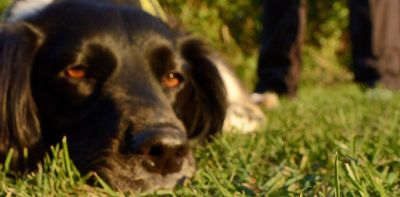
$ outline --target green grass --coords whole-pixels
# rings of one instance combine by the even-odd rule
[[[353,84],[337,84],[328,87],[320,86],[309,86],[301,89],[298,99],[290,101],[284,100],[281,107],[274,111],[266,112],[269,122],[266,129],[252,135],[227,134],[215,137],[214,141],[196,149],[196,155],[198,163],[198,170],[194,178],[173,191],[159,191],[158,194],[169,196],[357,196],[400,196],[400,101],[400,94],[395,93],[392,98],[374,97],[362,92]],[[81,176],[68,161],[67,151],[60,151],[60,147],[55,147],[51,154],[58,156],[58,160],[45,159],[45,164],[40,166],[39,171],[14,178],[11,172],[7,178],[4,166],[0,175],[0,196],[61,196],[76,195],[93,196],[124,195],[110,189],[98,177],[96,187],[89,186],[85,181],[90,177],[96,180],[96,175]]]
[[[400,196],[400,93],[395,93],[390,99],[383,95],[373,95],[363,92],[356,86],[348,81],[352,76],[342,68],[343,61],[338,60],[335,52],[339,45],[337,34],[328,38],[322,50],[306,45],[304,56],[305,63],[302,83],[298,98],[294,100],[283,100],[279,109],[272,111],[267,111],[268,121],[267,127],[257,133],[248,135],[228,134],[218,136],[211,142],[202,147],[197,147],[195,152],[198,163],[198,170],[194,178],[180,186],[174,191],[158,191],[153,195],[170,196],[382,196]],[[0,196],[120,196],[127,195],[111,189],[96,174],[80,175],[70,161],[65,143],[53,148],[49,155],[58,159],[51,159],[47,156],[36,172],[32,172],[21,175],[9,171],[9,158],[0,167]],[[242,55],[235,40],[231,41],[222,39],[219,33],[225,23],[219,18],[218,9],[203,5],[197,12],[190,11],[190,3],[203,1],[165,1],[170,2],[180,2],[185,5],[182,14],[183,22],[188,29],[206,36],[210,43],[219,43],[223,46],[214,46],[226,56],[229,62],[233,63],[248,88],[254,84],[254,78],[257,48],[250,48],[251,54]],[[211,2],[222,2],[220,9],[230,8],[224,0]],[[0,13],[7,1],[0,0]],[[95,186],[88,185],[88,180],[93,181]]]
[[[196,176],[188,186],[177,191],[179,195],[222,196],[234,195],[253,196],[334,196],[336,192],[341,191],[342,196],[400,196],[400,182],[399,178],[400,166],[400,132],[399,125],[400,105],[397,101],[400,95],[396,94],[390,99],[369,96],[361,92],[356,86],[346,84],[329,87],[305,87],[296,101],[284,101],[281,108],[272,112],[268,112],[269,122],[267,129],[257,134],[245,136],[229,135],[219,137],[205,148],[200,149],[197,153],[200,169]]]

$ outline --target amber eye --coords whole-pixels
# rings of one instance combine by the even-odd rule
[[[87,74],[87,68],[85,66],[79,65],[78,66],[74,66],[66,69],[65,72],[66,76],[71,77],[69,78],[79,79],[84,78]]]
[[[169,73],[163,77],[162,81],[162,85],[167,88],[175,88],[179,86],[183,81],[183,76],[181,74],[173,72],[171,72]]]

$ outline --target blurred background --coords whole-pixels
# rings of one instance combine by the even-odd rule
[[[256,79],[255,71],[260,43],[262,0],[158,0],[168,14],[170,16],[189,32],[205,40],[224,57],[225,61],[233,66],[237,73],[244,82],[247,88],[252,89]],[[301,77],[301,86],[310,84],[329,85],[333,83],[344,82],[351,80],[351,74],[347,71],[350,60],[350,48],[348,40],[348,17],[347,0],[322,1],[314,0],[308,0],[308,11],[307,31],[305,34],[305,44],[303,50],[303,71]],[[0,12],[4,11],[5,8],[12,0],[0,0]]]
[[[260,45],[262,0],[158,0],[169,14],[179,19],[188,31],[204,39],[222,54],[227,62],[233,65],[238,74],[244,81],[246,86],[251,90],[256,80],[255,70],[258,56],[258,52]],[[320,1],[316,0],[308,0],[308,12],[307,30],[305,34],[305,44],[303,50],[303,71],[301,77],[301,86],[314,84],[329,85],[333,83],[349,81],[352,77],[348,70],[348,66],[350,62],[350,48],[348,40],[348,17],[347,0]]]
[[[9,3],[9,0],[0,0],[0,12],[2,12]]]

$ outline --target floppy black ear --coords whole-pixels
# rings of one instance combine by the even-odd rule
[[[227,105],[226,93],[223,81],[216,67],[210,57],[209,53],[204,44],[204,43],[197,39],[189,38],[182,41],[180,47],[182,55],[188,64],[189,66],[189,75],[186,87],[184,89],[178,96],[178,101],[180,105],[177,110],[177,113],[180,119],[184,122],[190,139],[198,138],[202,139],[207,138],[211,135],[221,130],[224,122]]]
[[[26,147],[28,148],[37,142],[40,137],[39,123],[36,112],[36,108],[32,97],[30,84],[32,64],[34,55],[39,45],[40,39],[39,33],[27,24],[23,23],[0,25],[0,156],[5,154],[11,147],[19,149]]]

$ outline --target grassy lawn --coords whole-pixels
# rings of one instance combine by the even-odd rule
[[[302,85],[297,100],[283,100],[280,108],[273,111],[267,111],[268,124],[265,129],[251,135],[227,134],[218,136],[211,142],[202,147],[197,147],[196,152],[198,170],[194,178],[180,186],[174,191],[160,191],[148,194],[125,194],[112,190],[94,174],[79,175],[69,160],[67,151],[60,146],[55,148],[50,154],[59,158],[52,161],[48,156],[37,172],[21,175],[17,175],[7,169],[7,162],[0,166],[0,196],[132,196],[136,195],[187,196],[337,196],[400,196],[400,93],[394,93],[390,96],[378,91],[372,92],[363,92],[355,85],[349,82],[350,74],[338,66],[349,62],[335,61],[335,52],[339,45],[337,41],[340,34],[333,34],[320,50],[306,48],[305,62]],[[241,52],[233,41],[229,42],[230,35],[224,41],[219,41],[220,35],[216,34],[224,24],[215,19],[218,15],[219,11],[204,6],[192,13],[187,5],[180,16],[190,31],[205,35],[211,43],[219,43],[223,46],[214,46],[232,57],[229,61],[239,66],[237,70],[246,83],[248,88],[254,84],[255,57],[240,57]],[[160,0],[162,2],[200,2],[204,1]],[[224,0],[207,2],[219,2],[221,9],[227,7]],[[0,0],[0,12],[8,1]],[[232,13],[232,19],[236,17],[238,7]],[[337,27],[336,23],[328,27]],[[258,49],[252,49],[254,54]]]
[[[361,92],[354,84],[337,84],[328,87],[316,86],[309,86],[302,88],[298,99],[291,101],[283,101],[281,107],[274,111],[266,112],[269,119],[267,129],[251,135],[228,134],[216,137],[214,141],[196,150],[199,170],[193,179],[174,191],[158,191],[160,195],[175,196],[334,196],[337,190],[343,196],[400,196],[400,101],[400,94],[395,94],[390,98],[380,95],[376,96]],[[7,170],[3,168],[0,174],[0,196],[58,196],[77,195],[90,196],[113,195],[124,195],[110,189],[93,175],[89,175],[97,182],[97,187],[91,187],[85,183],[88,177],[81,177],[64,159],[69,157],[65,152],[54,150],[54,154],[58,154],[60,159],[52,161],[48,159],[38,172],[16,178],[6,177]]]

